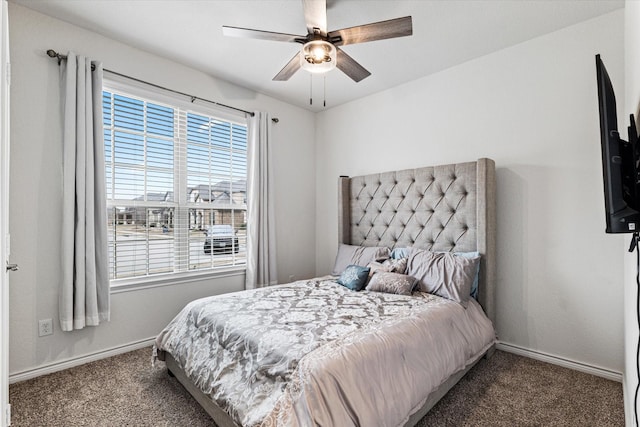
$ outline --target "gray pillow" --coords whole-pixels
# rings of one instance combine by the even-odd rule
[[[366,288],[367,291],[383,292],[404,295],[411,295],[416,282],[416,279],[407,275],[392,272],[378,271],[371,278]]]
[[[332,273],[334,275],[339,275],[350,265],[355,265],[365,267],[370,263],[375,262],[381,262],[389,258],[390,254],[390,250],[385,247],[366,247],[341,244],[339,246]]]
[[[466,308],[470,296],[471,286],[474,280],[480,260],[480,256],[468,258],[456,256],[452,253],[436,253],[425,250],[414,250],[408,259],[407,274],[417,279],[419,290],[437,295],[460,303]]]

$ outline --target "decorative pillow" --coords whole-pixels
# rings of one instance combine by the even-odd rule
[[[469,258],[461,256],[456,256],[452,253],[436,253],[425,250],[415,250],[408,259],[407,274],[416,278],[420,290],[459,302],[466,308],[471,291],[471,287],[478,268],[480,256]]]
[[[372,262],[381,262],[389,258],[390,252],[387,247],[366,247],[340,244],[337,253],[332,274],[335,275],[339,275],[344,271],[347,266],[351,265],[366,266]]]
[[[367,265],[371,269],[369,276],[371,277],[374,273],[378,271],[399,273],[400,274],[405,274],[406,270],[408,258],[402,258],[400,259],[388,259],[383,262],[384,263],[374,262]]]
[[[416,283],[416,279],[407,275],[390,272],[379,271],[374,274],[366,288],[367,291],[383,292],[404,295],[411,295],[414,287]]]
[[[360,291],[365,288],[366,283],[368,279],[370,269],[367,267],[363,267],[355,265],[349,265],[342,273],[337,281],[340,284],[352,290],[356,291]]]
[[[386,271],[393,272],[401,274],[405,274],[407,266],[408,258],[404,258],[396,259],[389,259],[383,262],[383,264],[385,267]]]
[[[407,247],[405,248],[396,248],[391,251],[391,258],[394,259],[408,258],[411,253],[413,249],[412,247]]]

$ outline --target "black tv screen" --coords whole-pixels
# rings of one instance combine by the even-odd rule
[[[629,141],[621,140],[617,127],[616,99],[612,83],[600,55],[596,55],[596,65],[600,122],[603,175],[606,217],[606,233],[629,233],[640,231],[640,182],[638,178],[639,163],[638,148],[638,138],[633,115],[630,116],[631,123],[628,129]]]

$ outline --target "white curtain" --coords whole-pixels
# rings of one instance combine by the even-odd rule
[[[277,283],[274,203],[273,178],[273,166],[271,150],[271,119],[268,113],[261,112],[255,112],[249,121],[248,132],[248,174],[247,191],[248,195],[247,206],[247,255],[246,288],[250,289],[272,285]]]
[[[110,316],[110,301],[108,267],[104,148],[102,105],[102,64],[70,52],[61,65],[63,120],[63,214],[61,252],[62,260],[62,280],[59,297],[59,314],[62,331],[66,331],[99,325],[101,321],[108,321]]]

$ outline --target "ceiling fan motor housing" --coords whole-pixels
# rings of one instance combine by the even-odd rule
[[[301,61],[301,66],[308,71],[316,73],[321,73],[326,72],[336,67],[337,50],[334,45],[324,40],[315,40],[305,43],[302,48]]]

